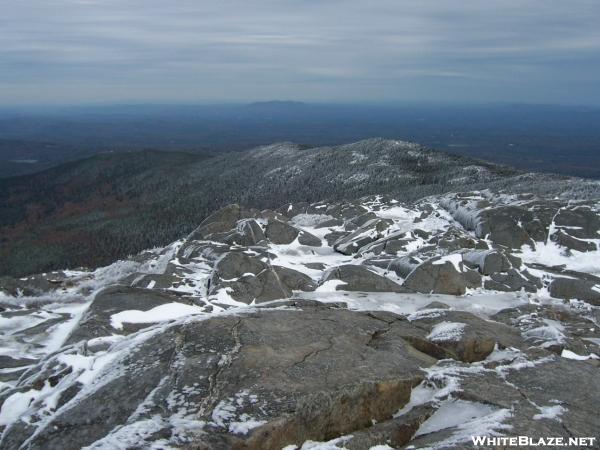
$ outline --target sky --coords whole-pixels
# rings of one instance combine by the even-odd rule
[[[241,102],[279,99],[328,102],[507,102],[600,105],[600,0],[587,0],[165,0],[0,0],[0,104],[12,105],[149,102]]]

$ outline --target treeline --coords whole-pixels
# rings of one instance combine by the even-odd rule
[[[389,194],[404,202],[446,192],[488,188],[588,198],[599,197],[600,187],[596,182],[579,181],[548,175],[526,176],[516,169],[425,149],[413,144],[375,139],[338,147],[311,149],[290,144],[275,145],[242,153],[230,153],[209,158],[168,152],[141,152],[126,154],[107,154],[63,166],[29,177],[14,179],[0,191],[0,273],[16,276],[55,269],[80,266],[99,266],[152,247],[163,245],[186,235],[214,210],[233,202],[262,209],[275,208],[289,202],[352,199],[372,194]]]

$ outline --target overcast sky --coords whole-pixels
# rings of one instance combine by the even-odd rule
[[[207,102],[282,99],[313,101],[455,101],[480,102],[493,101],[600,104],[600,0],[587,0],[160,0],[0,0],[0,102],[7,104],[113,102]]]

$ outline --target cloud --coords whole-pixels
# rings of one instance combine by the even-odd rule
[[[591,102],[600,103],[600,27],[595,23],[600,15],[600,1],[551,2],[544,0],[379,0],[375,3],[362,0],[225,0],[210,2],[191,0],[158,1],[154,0],[30,0],[12,3],[0,17],[0,100],[6,103],[124,101],[204,101],[288,98],[331,101],[392,100],[425,100]]]

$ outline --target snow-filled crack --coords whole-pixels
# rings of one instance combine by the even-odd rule
[[[221,355],[221,359],[217,362],[215,371],[208,376],[209,384],[208,393],[202,402],[199,409],[202,414],[206,412],[208,406],[216,404],[219,397],[219,389],[218,384],[221,373],[230,367],[233,360],[233,356],[237,354],[241,348],[242,345],[239,336],[238,327],[242,324],[242,320],[240,317],[231,328],[230,332],[234,340],[234,345],[230,351]]]

